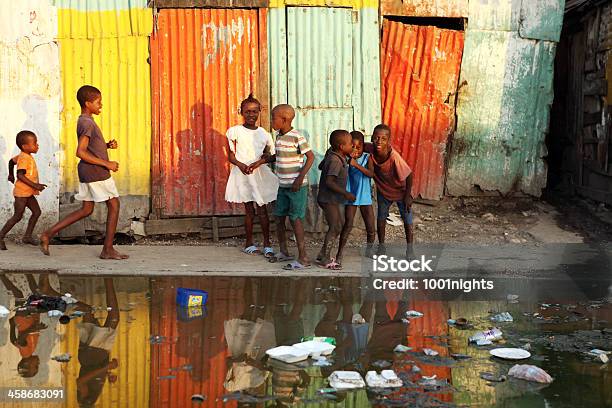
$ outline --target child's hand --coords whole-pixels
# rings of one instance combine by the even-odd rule
[[[299,178],[296,178],[292,185],[291,190],[293,192],[298,192],[302,186],[303,180],[303,178],[301,177],[297,177]]]
[[[15,180],[14,174],[9,174],[8,177],[8,181],[14,184]]]
[[[119,168],[119,163],[114,161],[109,161],[106,166],[108,170],[115,172],[117,172]]]
[[[247,164],[241,163],[238,166],[241,171],[244,175],[248,175],[251,174],[250,166],[245,165]]]
[[[358,164],[354,156],[351,156],[349,163],[350,166],[356,167],[357,163]]]
[[[344,197],[345,195],[346,200],[352,202],[356,200],[356,196],[353,194],[349,192],[345,192]]]
[[[45,184],[40,184],[36,183],[34,186],[35,189],[42,192],[46,187],[47,189],[47,185]]]
[[[118,144],[116,140],[112,139],[114,140],[110,140],[107,144],[107,148],[110,149],[116,149],[118,148]]]
[[[261,163],[257,162],[254,163],[248,166],[249,172],[249,174],[253,173],[257,168],[261,166]]]

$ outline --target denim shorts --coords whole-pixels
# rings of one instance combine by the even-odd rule
[[[386,220],[389,215],[390,208],[394,201],[388,200],[377,191],[377,220]],[[400,215],[404,223],[408,225],[412,225],[413,219],[412,211],[410,208],[407,212],[404,202],[402,200],[398,201],[395,201],[399,209]]]

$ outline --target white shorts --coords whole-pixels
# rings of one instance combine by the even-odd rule
[[[104,202],[119,196],[115,183],[112,177],[108,179],[90,183],[79,183],[79,191],[75,198],[76,200],[83,201]]]

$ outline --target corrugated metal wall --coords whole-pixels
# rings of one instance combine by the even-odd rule
[[[109,2],[99,0],[76,1],[56,0],[59,18],[58,36],[61,54],[62,88],[62,130],[61,135],[63,155],[62,193],[64,193],[64,202],[69,202],[68,197],[78,191],[78,176],[76,170],[78,159],[75,155],[77,142],[75,129],[80,110],[75,93],[81,85],[90,84],[99,88],[103,95],[103,107],[101,115],[95,119],[107,140],[116,139],[119,145],[118,149],[109,151],[110,159],[120,162],[120,171],[113,175],[122,198],[122,205],[119,228],[129,226],[131,218],[147,216],[149,212],[150,193],[151,111],[150,75],[148,37],[152,29],[152,11],[146,8],[146,0]],[[91,229],[103,229],[105,215],[103,211],[95,212]]]
[[[57,31],[57,15],[55,9],[45,0],[29,0],[16,2],[7,2],[0,10],[0,181],[0,219],[2,223],[13,214],[13,185],[7,182],[6,162],[20,151],[15,144],[15,134],[21,130],[31,130],[37,133],[40,151],[34,156],[38,166],[40,182],[48,185],[47,189],[37,198],[42,210],[42,215],[38,222],[38,231],[49,226],[58,220],[58,207],[57,203],[60,185],[59,155],[60,145],[60,71],[58,47],[53,41]],[[24,231],[28,216],[21,223],[13,229],[12,234],[19,234]]]
[[[353,10],[345,8],[296,7],[270,8],[268,29],[271,91],[271,106],[283,103],[292,104],[296,109],[296,117],[293,126],[306,134],[317,158],[309,176],[310,186],[318,186],[319,174],[317,167],[327,148],[329,134],[335,129],[360,130],[366,134],[370,134],[374,126],[380,122],[380,71],[371,67],[379,62],[379,34],[378,9],[369,7]],[[311,187],[306,222],[308,230],[318,232],[324,229],[322,214],[316,204],[317,187]],[[342,42],[330,43],[328,38],[344,38]]]
[[[405,16],[420,17],[442,17],[453,18],[464,17],[468,15],[468,0],[431,0],[427,1],[419,0],[381,0],[381,15]]]
[[[227,344],[224,337],[224,321],[238,317],[245,311],[244,296],[245,278],[157,278],[152,281],[153,298],[161,300],[152,308],[152,333],[167,338],[163,343],[151,346],[151,377],[151,407],[192,407],[191,395],[196,394],[206,395],[207,400],[200,406],[207,407],[236,407],[235,402],[223,403],[219,398],[227,393],[223,385],[227,372]],[[187,322],[178,321],[175,298],[177,287],[195,288],[205,290],[209,293],[205,317]],[[179,366],[192,365],[192,371],[169,371]],[[175,379],[170,380],[159,378],[168,375],[177,375]]]
[[[392,128],[392,144],[401,154],[414,171],[413,188],[413,195],[429,199],[440,199],[443,194],[446,168],[445,164],[448,139],[454,130],[455,120],[454,105],[464,40],[464,33],[460,31],[448,30],[430,26],[416,26],[385,20],[383,27],[383,35],[381,49],[381,68],[383,121]]]
[[[145,278],[126,279],[115,279],[115,290],[120,311],[120,319],[115,340],[109,359],[118,359],[118,368],[112,371],[119,378],[114,384],[106,381],[95,407],[149,407],[150,373],[148,368],[150,364],[150,309],[147,294],[149,290],[149,280]],[[98,278],[61,277],[61,293],[69,292],[77,299],[102,311],[95,314],[98,320],[104,324],[107,305],[103,280]],[[65,407],[79,407],[77,400],[77,380],[79,376],[80,365],[78,360],[79,334],[76,320],[66,326],[61,342],[62,353],[70,353],[73,357],[71,361],[62,365],[63,370],[66,401]]]
[[[546,168],[543,158],[547,155],[544,143],[549,124],[549,112],[553,97],[552,84],[555,49],[560,33],[564,0],[543,1],[535,4],[506,0],[493,7],[491,3],[470,2],[470,14],[460,78],[460,83],[468,82],[459,93],[457,110],[458,122],[452,145],[452,150],[447,179],[447,192],[452,195],[468,195],[484,191],[497,191],[504,194],[515,191],[539,196],[546,182]],[[530,37],[525,39],[521,33],[528,33]]]
[[[225,200],[225,189],[230,167],[227,158],[225,133],[228,128],[243,121],[238,113],[240,102],[251,92],[258,96],[267,94],[260,58],[265,45],[266,12],[253,9],[165,9],[160,11],[157,22],[157,31],[151,40],[151,50],[154,122],[154,158],[153,167],[154,207],[159,210],[161,216],[171,216],[237,214],[243,210],[241,206],[230,205]]]

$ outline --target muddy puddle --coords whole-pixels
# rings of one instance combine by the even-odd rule
[[[367,278],[321,278],[179,277],[129,278],[77,277],[36,274],[1,274],[0,303],[9,313],[0,319],[0,386],[4,389],[62,389],[62,401],[36,401],[27,406],[106,407],[356,407],[385,406],[448,407],[458,406],[497,407],[612,407],[612,363],[605,364],[589,352],[594,349],[612,350],[612,306],[607,298],[609,282],[591,286],[594,293],[589,299],[555,299],[555,293],[541,294],[539,299],[509,299],[497,301],[432,301],[411,299],[407,291],[373,290]],[[357,371],[364,379],[368,371],[394,370],[403,386],[387,389],[368,387],[356,390],[342,391],[331,389],[327,378],[336,370]],[[335,348],[328,357],[288,363],[266,357],[266,350],[282,345],[291,345],[311,336],[332,338]],[[508,371],[516,364],[537,365],[554,379],[549,385],[508,377]],[[176,295],[178,287],[207,290],[208,297],[205,307],[177,307]],[[30,294],[48,295],[47,302],[68,293],[66,310],[53,317]],[[491,356],[490,350],[501,347],[517,348],[530,352],[531,357],[514,362]],[[468,339],[476,333],[496,326],[502,333],[502,339],[489,345],[469,344]],[[491,322],[490,317],[507,311],[513,322]],[[9,401],[3,396],[1,406],[25,406],[24,402]],[[62,308],[60,303],[47,308]]]

